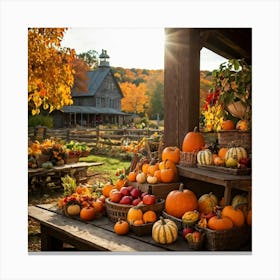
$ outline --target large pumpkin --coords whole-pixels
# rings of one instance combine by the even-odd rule
[[[160,217],[160,219],[154,223],[154,224],[152,228],[152,237],[155,242],[162,244],[168,244],[172,243],[176,241],[178,236],[178,228],[176,224],[176,223],[169,219],[165,219],[162,217]]]
[[[179,218],[181,218],[185,212],[195,210],[199,209],[198,208],[198,201],[196,196],[191,190],[187,189],[183,189],[183,184],[180,184],[179,190],[174,190],[168,193],[168,194],[165,201],[165,211],[170,215]]]
[[[198,198],[198,204],[199,212],[206,214],[208,214],[214,212],[214,207],[218,205],[218,200],[216,196],[214,194],[210,193],[208,194],[204,194]]]
[[[205,140],[202,134],[197,131],[197,128],[195,128],[194,131],[190,132],[187,133],[184,138],[182,146],[182,151],[185,152],[196,152],[202,149],[205,145]]]
[[[231,219],[235,227],[236,226],[240,226],[244,225],[245,221],[245,217],[243,212],[239,209],[237,207],[235,208],[230,205],[228,205],[224,207],[221,214],[222,214],[222,217],[227,217]]]
[[[245,148],[241,147],[231,147],[233,148],[229,148],[225,155],[225,161],[229,159],[229,158],[233,158],[237,160],[238,161],[242,158],[247,158],[247,150],[246,152]]]

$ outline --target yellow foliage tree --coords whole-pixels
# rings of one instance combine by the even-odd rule
[[[33,115],[40,114],[40,107],[51,112],[55,109],[61,109],[63,106],[72,104],[71,89],[74,84],[74,76],[75,72],[74,67],[74,62],[76,55],[74,49],[62,48],[60,44],[66,30],[66,28],[29,28],[28,33],[28,106]]]
[[[123,82],[125,83],[120,83],[120,87],[124,95],[124,97],[121,102],[121,106],[123,111],[131,113],[141,113],[145,111],[145,106],[148,102],[148,98],[146,94],[147,88],[146,90],[146,86],[144,83],[140,83],[137,87],[135,84],[127,82]]]

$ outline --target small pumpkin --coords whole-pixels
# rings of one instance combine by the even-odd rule
[[[211,192],[208,194],[204,194],[199,197],[198,202],[198,206],[199,212],[206,214],[212,213],[217,205],[218,205],[218,198]]]
[[[116,233],[119,235],[124,235],[128,233],[129,231],[129,225],[127,221],[119,219],[115,224],[114,227],[115,234]]]
[[[169,146],[165,148],[164,148],[162,152],[162,161],[169,160],[176,164],[180,161],[180,149],[178,147],[174,146]]]
[[[148,175],[147,178],[147,182],[150,184],[155,184],[159,181],[158,180],[156,176]]]
[[[137,173],[133,171],[129,172],[129,173],[127,177],[127,179],[131,182],[136,182],[136,179]]]
[[[111,182],[105,184],[102,188],[102,193],[105,197],[109,197],[110,192],[112,189],[116,189],[115,184],[114,186],[112,181],[109,181]]]
[[[226,162],[229,158],[233,158],[237,160],[238,161],[243,158],[247,158],[247,152],[245,148],[241,147],[233,147],[229,148],[225,155],[225,160]]]
[[[143,215],[143,219],[144,223],[152,223],[156,221],[157,220],[157,216],[155,212],[153,210],[150,210],[146,211]]]
[[[212,151],[211,153],[210,149],[206,149],[199,151],[197,154],[197,160],[198,164],[203,165],[211,165],[213,162]]]
[[[165,169],[172,169],[174,172],[174,174],[177,174],[177,168],[175,163],[170,160],[166,159],[166,160],[160,162],[159,164],[159,168],[160,170]]]
[[[160,217],[160,219],[154,223],[154,224],[152,228],[152,237],[155,242],[162,244],[170,244],[176,241],[178,237],[178,228],[175,222],[169,219],[165,219],[162,217]]]
[[[247,131],[249,129],[249,125],[248,121],[242,119],[238,121],[236,125],[236,129],[238,130]]]
[[[146,174],[143,172],[139,172],[141,173],[138,173],[136,177],[136,181],[139,183],[145,183],[146,181]]]
[[[169,183],[173,182],[175,177],[175,173],[174,173],[173,169],[169,168],[165,168],[167,169],[162,169],[161,171],[160,178],[161,176],[161,181],[164,183]]]
[[[235,129],[235,125],[233,121],[231,120],[224,120],[221,125],[221,129],[224,130],[233,130]]]
[[[214,216],[209,219],[207,224],[208,228],[212,229],[213,230],[227,230],[233,228],[234,225],[232,221],[229,217],[221,215],[221,211],[217,211],[217,216]]]
[[[137,207],[132,207],[128,210],[127,215],[127,220],[129,224],[133,224],[134,222],[134,221],[138,220],[142,220],[143,218],[143,214],[142,210],[139,207],[135,206]]]
[[[88,207],[83,207],[80,212],[80,217],[82,220],[89,221],[93,220],[95,217],[96,212],[94,208],[95,207],[90,206],[86,206]]]
[[[69,216],[75,216],[80,214],[81,209],[80,205],[76,204],[71,204],[66,207],[66,211]]]
[[[226,153],[228,150],[229,149],[225,147],[221,147],[218,152],[218,156],[222,159],[224,160],[225,158]]]
[[[115,187],[119,190],[123,187],[127,185],[127,179],[122,173],[117,180],[115,184]]]
[[[153,176],[156,170],[159,170],[159,165],[157,162],[156,164],[150,165],[149,166],[147,172],[148,170],[148,175],[152,175]]]
[[[223,159],[218,156],[216,156],[213,161],[214,165],[219,166],[223,166],[225,163]]]
[[[195,126],[194,131],[188,132],[185,136],[183,140],[182,149],[183,152],[196,152],[202,149],[205,145],[205,140],[202,134],[197,131],[197,126],[196,128]]]
[[[231,219],[234,225],[238,227],[244,225],[245,221],[245,217],[243,212],[238,208],[238,206],[234,208],[233,206],[229,205],[228,205],[224,207],[221,213],[222,217],[227,217]]]
[[[178,190],[174,190],[168,193],[168,194],[165,201],[165,211],[170,215],[179,218],[181,218],[184,213],[188,211],[197,210],[198,208],[198,203],[196,195],[190,190],[188,189],[183,189],[184,185],[180,183],[180,186]]]

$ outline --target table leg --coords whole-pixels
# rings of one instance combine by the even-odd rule
[[[40,229],[41,227],[41,251],[61,251],[63,248],[63,242],[50,234],[48,228],[41,224]]]
[[[227,186],[225,187],[224,196],[224,200],[225,206],[228,205],[230,205],[231,199],[231,187]]]

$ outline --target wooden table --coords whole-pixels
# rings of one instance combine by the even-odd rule
[[[71,218],[62,214],[55,204],[44,204],[46,205],[28,206],[28,216],[40,222],[41,232],[41,251],[60,251],[63,247],[63,242],[73,245],[77,249],[83,251],[101,251],[124,252],[133,252],[138,251],[155,252],[178,251],[190,251],[187,242],[181,237],[181,233],[179,231],[179,237],[175,243],[168,245],[164,245],[158,244],[153,241],[151,236],[138,236],[131,233],[124,236],[118,236],[113,230],[114,223],[112,222],[106,217],[99,218],[89,222],[85,222],[77,218]]]
[[[251,194],[252,184],[252,180],[251,175],[235,175],[212,171],[207,170],[194,167],[185,167],[177,165],[178,172],[180,176],[187,178],[206,182],[218,185],[224,187],[224,193],[225,205],[229,205],[231,200],[231,190],[236,189],[248,192],[250,196]]]
[[[32,178],[37,177],[40,185],[41,187],[41,191],[43,192],[46,186],[46,177],[49,176],[52,178],[57,177],[61,178],[67,174],[71,175],[76,178],[77,182],[81,182],[85,179],[87,179],[87,169],[90,167],[100,165],[104,163],[100,162],[76,162],[78,163],[66,164],[65,164],[61,166],[53,166],[55,167],[49,169],[43,168],[38,168],[34,169],[30,168],[28,170],[28,174],[29,186],[32,179]]]

